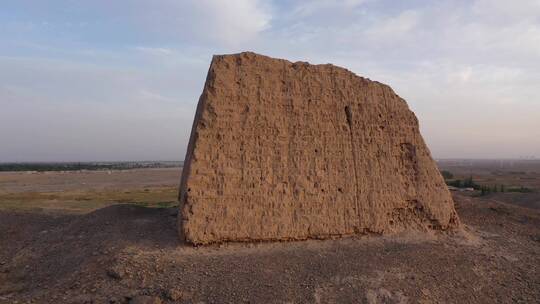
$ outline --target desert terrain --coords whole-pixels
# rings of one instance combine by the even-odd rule
[[[322,241],[235,243],[197,247],[183,243],[177,233],[177,211],[176,204],[181,168],[123,170],[119,171],[53,172],[40,173],[0,172],[0,303],[534,303],[540,301],[540,212],[538,202],[540,166],[529,164],[522,169],[503,169],[482,163],[460,164],[439,162],[439,167],[463,178],[472,175],[480,183],[505,183],[509,186],[524,186],[533,190],[529,193],[496,193],[480,196],[475,192],[453,192],[456,208],[464,227],[462,231],[426,234],[408,233],[391,236],[369,235]]]

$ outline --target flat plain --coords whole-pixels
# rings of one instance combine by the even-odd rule
[[[50,212],[54,211],[78,213],[82,213],[115,204],[130,204],[154,207],[169,207],[177,204],[178,188],[180,178],[181,168],[153,168],[151,169],[112,170],[86,171],[11,172],[0,172],[0,209],[9,210],[23,210],[37,212]]]
[[[462,230],[446,233],[421,234],[411,233],[388,236],[369,235],[322,241],[250,243],[231,243],[197,247],[183,243],[177,234],[176,224],[177,210],[175,206],[181,168],[108,171],[25,173],[0,173],[0,303],[437,303],[536,303],[540,298],[540,211],[534,208],[539,201],[534,198],[540,188],[535,179],[539,171],[530,165],[523,175],[520,170],[493,170],[470,166],[464,171],[458,166],[445,166],[439,162],[440,167],[460,177],[471,175],[480,182],[497,182],[530,187],[533,193],[497,193],[481,196],[476,193],[453,192],[457,211],[464,225]]]

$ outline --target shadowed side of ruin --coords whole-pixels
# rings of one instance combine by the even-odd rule
[[[362,233],[392,233],[407,230],[446,230],[460,225],[452,199],[420,134],[417,118],[404,101],[386,85],[360,77],[345,69],[328,64],[312,65],[301,62],[294,63],[251,53],[214,56],[196,112],[181,180],[179,230],[189,243],[200,244],[229,241],[282,240],[298,240],[310,238],[324,238]]]

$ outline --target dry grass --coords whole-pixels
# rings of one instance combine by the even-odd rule
[[[16,172],[0,172],[0,210],[15,210],[44,212],[55,211],[73,213],[84,213],[115,204],[131,204],[148,207],[169,207],[177,204],[178,184],[181,168],[163,168],[159,169],[145,169],[109,171],[53,172],[38,173]]]
[[[92,211],[107,206],[120,203],[125,204],[132,204],[141,206],[162,208],[174,206],[177,202],[178,188],[171,186],[165,186],[161,187],[156,187],[110,190],[112,189],[83,191],[79,190],[66,190],[59,192],[26,192],[12,193],[0,192],[0,210],[21,210],[44,211],[61,210],[66,212],[83,213]]]

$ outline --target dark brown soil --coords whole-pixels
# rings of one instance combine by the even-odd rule
[[[369,236],[336,240],[284,243],[230,244],[196,248],[180,243],[176,233],[176,213],[174,209],[155,209],[125,205],[107,207],[85,215],[39,214],[4,211],[0,212],[0,303],[200,303],[485,303],[531,303],[540,302],[540,211],[497,202],[457,195],[455,199],[458,212],[466,228],[464,232],[448,235],[431,235],[411,234],[388,237]]]

